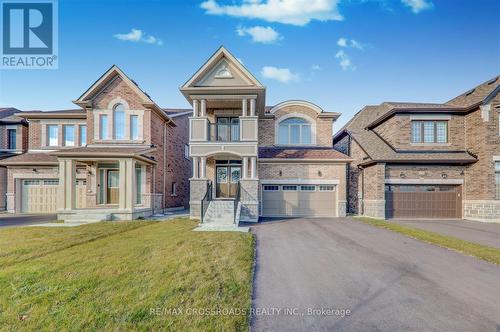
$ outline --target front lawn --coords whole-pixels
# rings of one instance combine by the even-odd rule
[[[204,232],[191,232],[196,223],[187,219],[178,219],[170,222],[106,222],[70,228],[11,228],[0,231],[0,330],[151,330],[248,330],[249,318],[248,311],[251,305],[251,292],[253,257],[253,239],[251,234]]]
[[[383,220],[365,217],[356,217],[356,219],[368,224],[391,230],[410,237],[463,253],[464,254],[476,257],[495,264],[500,265],[500,249],[487,246],[440,234],[395,223]]]

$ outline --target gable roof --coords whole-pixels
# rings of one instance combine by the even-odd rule
[[[0,108],[0,124],[6,125],[13,124],[18,124],[27,125],[27,121],[18,115],[18,113],[22,113],[20,110],[12,107],[8,107],[6,108]]]
[[[446,104],[451,105],[455,105],[459,106],[466,107],[480,103],[488,103],[490,99],[494,97],[500,90],[500,76],[495,76],[495,77],[479,85],[468,91],[448,101]]]

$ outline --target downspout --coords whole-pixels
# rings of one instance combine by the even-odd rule
[[[164,131],[163,136],[164,134],[163,151],[163,205],[162,203],[163,208],[163,212],[165,212],[166,204],[166,188],[167,168],[166,164],[167,158],[167,123],[164,123]]]
[[[362,167],[358,166],[358,168],[361,172],[361,194],[360,211],[360,215],[364,215],[364,178],[364,171]]]

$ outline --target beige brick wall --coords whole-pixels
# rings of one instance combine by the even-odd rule
[[[364,168],[363,172],[364,172],[363,180],[364,186],[364,200],[385,200],[385,164],[381,164],[377,164]]]
[[[388,165],[386,168],[386,178],[399,179],[432,179],[436,180],[457,179],[464,179],[465,166],[435,165],[413,165],[409,166],[405,165]],[[403,177],[400,175],[403,174]]]

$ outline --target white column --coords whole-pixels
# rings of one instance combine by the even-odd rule
[[[198,158],[200,157],[192,157],[193,167],[192,166],[193,171],[192,178],[197,179],[198,177]]]
[[[257,177],[257,158],[255,157],[251,157],[250,162],[251,160],[251,179],[256,179]]]
[[[126,187],[124,191],[125,193],[126,191],[126,199],[125,203],[126,209],[132,209],[134,205],[135,201],[135,160],[130,159],[126,161]]]
[[[195,99],[194,101],[193,99],[193,117],[198,117],[199,115],[198,116],[199,108],[199,101]]]
[[[256,101],[253,97],[251,100],[250,98],[250,114],[251,116],[255,116],[256,115],[255,110],[255,105]]]
[[[200,172],[200,178],[205,179],[206,177],[206,157],[201,157]]]
[[[119,193],[119,209],[121,210],[125,210],[126,208],[126,202],[127,176],[127,172],[126,161],[124,160],[119,160],[119,186],[120,184]]]
[[[206,116],[206,101],[205,99],[201,99],[200,103],[201,107],[201,116],[204,117]]]
[[[248,157],[243,157],[243,162],[242,166],[243,170],[242,175],[242,179],[247,179],[248,177]]]
[[[247,99],[243,99],[242,102],[242,116],[247,116]]]
[[[64,160],[59,160],[59,184],[58,191],[59,189],[58,195],[61,199],[57,200],[57,205],[58,209],[62,210],[66,210],[66,161]],[[16,209],[17,211],[17,207],[16,205]]]

